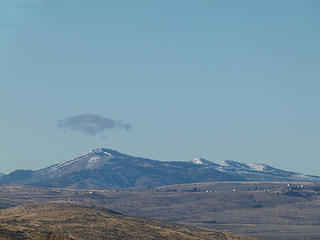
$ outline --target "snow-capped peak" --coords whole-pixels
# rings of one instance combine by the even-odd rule
[[[49,166],[48,173],[56,172],[55,171],[59,170],[63,171],[67,169],[89,169],[96,168],[104,164],[114,157],[107,149],[99,148],[100,149],[95,149],[90,151],[90,152],[68,161],[61,162],[50,167]]]
[[[109,160],[109,159],[113,157],[113,155],[112,154],[108,152],[103,149],[98,149],[91,152],[94,153],[88,160],[87,168],[93,168],[97,165],[99,165],[99,161],[105,162]]]
[[[204,165],[204,163],[201,158],[194,158],[194,159],[190,161],[194,164],[200,165]]]
[[[108,156],[113,154],[109,153],[107,149],[101,148],[97,148],[99,149],[94,149],[89,152],[89,154],[93,154],[91,153],[96,154],[100,154],[107,155]]]
[[[216,164],[212,162],[202,158],[194,158],[194,159],[190,161],[192,163],[196,165],[209,166],[216,165]]]

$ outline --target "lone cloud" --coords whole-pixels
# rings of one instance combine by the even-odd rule
[[[84,133],[86,135],[94,136],[102,132],[107,129],[121,129],[130,130],[131,126],[128,124],[122,123],[121,121],[117,121],[107,118],[105,118],[99,115],[95,114],[91,114],[87,113],[88,114],[83,114],[69,117],[64,119],[58,120],[58,128],[64,130],[76,131]]]

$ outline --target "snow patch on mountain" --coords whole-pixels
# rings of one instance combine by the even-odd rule
[[[82,155],[74,159],[62,162],[54,165],[50,167],[49,168],[47,172],[48,174],[57,171],[59,171],[68,167],[72,167],[76,165],[78,165],[77,167],[83,166],[83,168],[88,168],[90,169],[98,167],[102,164],[106,162],[111,158],[113,157],[113,155],[105,150],[100,148],[101,149],[96,149],[92,150],[88,153]]]
[[[100,159],[102,157],[98,156],[95,156],[91,157],[88,161],[88,163],[93,163]]]
[[[250,168],[247,164],[242,162],[231,160],[225,160],[220,163],[220,165],[221,165],[225,167],[235,168],[240,169],[244,169],[249,170]]]
[[[48,173],[54,172],[64,168],[69,165],[73,163],[78,161],[78,158],[77,158],[75,159],[74,159],[63,162],[56,164],[50,167],[49,168]]]
[[[266,171],[270,171],[272,168],[265,164],[263,164],[247,163],[238,161],[230,160],[225,160],[219,164],[225,167],[241,169],[246,170],[257,171],[262,172]]]
[[[96,155],[93,156],[88,159],[86,168],[94,168],[99,166],[100,165],[105,163],[110,160],[113,156],[113,155],[108,152],[102,151],[102,154]]]
[[[192,160],[190,161],[194,164],[201,165],[208,165],[204,163],[201,158],[195,158]]]
[[[262,164],[254,164],[250,163],[246,165],[252,170],[259,171],[265,171],[266,169],[266,165]]]
[[[192,163],[196,165],[203,166],[220,166],[217,164],[202,158],[194,158],[194,159],[190,161]]]

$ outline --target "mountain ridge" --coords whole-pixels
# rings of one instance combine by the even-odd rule
[[[62,162],[37,170],[17,170],[4,176],[0,177],[0,184],[18,184],[49,187],[56,187],[82,189],[82,188],[101,189],[119,187],[134,187],[138,186],[149,187],[188,183],[203,182],[230,181],[283,181],[292,182],[296,181],[315,182],[320,182],[320,177],[287,171],[277,169],[265,164],[257,164],[247,163],[231,160],[225,160],[219,164],[200,158],[196,158],[190,161],[161,161],[139,157],[135,157],[121,153],[112,149],[103,148],[99,148],[91,151],[76,158]]]

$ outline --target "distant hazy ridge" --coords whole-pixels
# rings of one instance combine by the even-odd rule
[[[77,158],[50,166],[46,168],[34,171],[30,170],[18,170],[6,175],[0,177],[0,184],[20,184],[38,186],[81,189],[85,188],[92,189],[103,189],[117,187],[127,187],[142,186],[149,187],[200,182],[233,181],[258,181],[311,182],[320,182],[320,177],[281,170],[264,164],[249,164],[230,160],[226,160],[218,164],[204,159],[198,158],[188,162],[176,161],[158,161],[145,158],[135,157],[120,153],[114,150],[101,148],[92,151]]]

